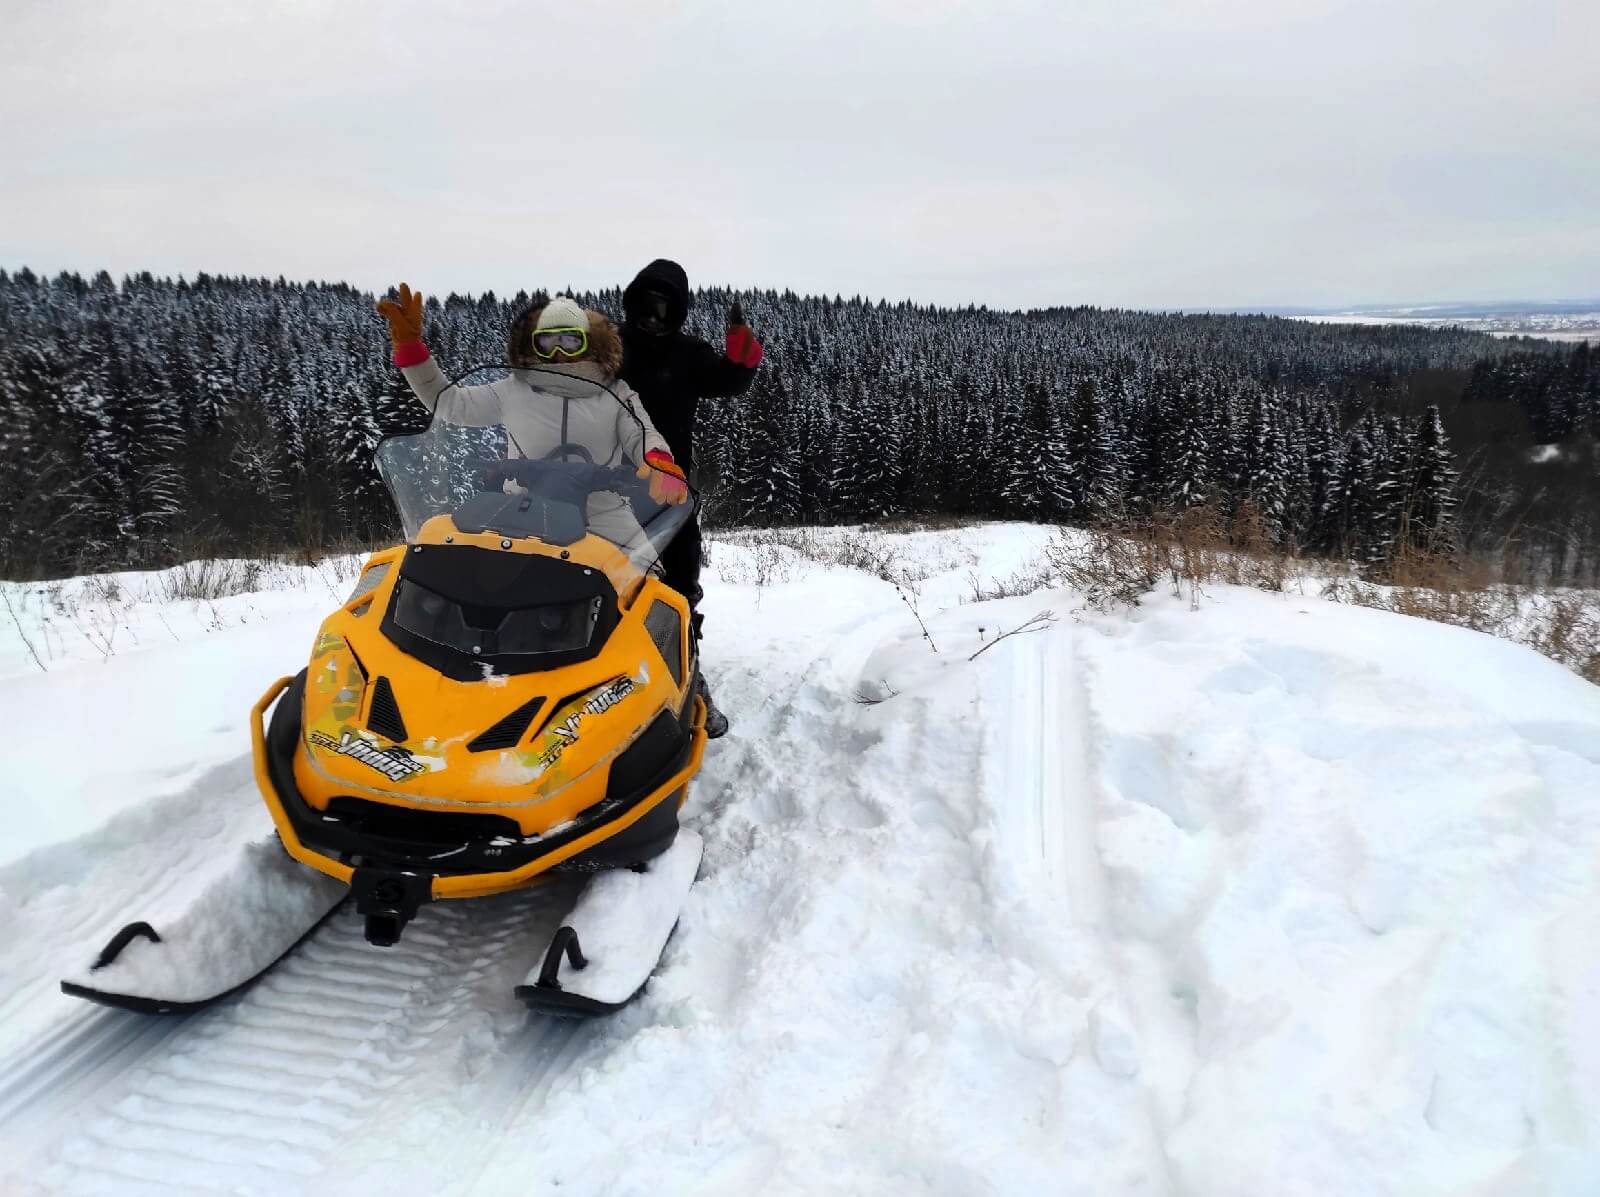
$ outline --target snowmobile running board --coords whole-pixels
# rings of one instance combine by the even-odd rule
[[[563,1017],[591,1017],[618,1011],[642,990],[660,959],[694,881],[703,852],[703,844],[697,833],[683,828],[669,849],[640,870],[618,869],[595,875],[551,941],[539,965],[514,992],[531,1009]],[[565,979],[560,975],[563,957],[571,967]]]

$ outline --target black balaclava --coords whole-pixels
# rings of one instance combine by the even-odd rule
[[[668,259],[657,259],[641,270],[623,293],[623,306],[627,328],[650,336],[666,336],[678,331],[686,319],[691,299],[686,273],[680,265]]]

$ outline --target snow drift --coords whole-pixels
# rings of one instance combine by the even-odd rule
[[[264,829],[244,762],[244,699],[303,652],[327,597],[288,589],[207,606],[124,600],[125,650],[60,660],[44,675],[12,644],[0,697],[15,743],[0,856],[0,1187],[37,1193],[373,1191],[662,1193],[875,1192],[1218,1194],[1593,1194],[1600,1180],[1600,690],[1530,651],[1472,633],[1305,597],[1213,588],[1198,608],[1157,595],[1127,615],[1093,616],[1065,589],[976,603],[969,578],[1005,578],[1034,560],[1047,531],[1012,525],[876,538],[907,574],[928,640],[894,587],[825,551],[857,533],[817,532],[815,554],[740,536],[715,544],[706,660],[735,732],[711,749],[685,816],[706,842],[701,874],[660,970],[640,1000],[610,1021],[578,1027],[528,1016],[511,996],[571,893],[426,907],[402,953],[368,948],[354,919],[337,914],[256,989],[201,1015],[164,1023],[75,1005],[52,990],[154,888],[173,843],[238,845]],[[120,702],[116,759],[80,753],[63,779],[61,709],[109,710],[109,687],[163,686],[203,715],[187,749],[164,704]],[[73,814],[31,814],[92,790]],[[994,640],[1047,611],[1034,630]]]

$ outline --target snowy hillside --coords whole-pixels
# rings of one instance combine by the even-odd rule
[[[0,856],[0,1191],[9,1193],[575,1193],[1592,1194],[1600,1191],[1600,690],[1528,650],[1472,633],[1296,595],[1214,588],[1198,606],[1157,594],[1132,614],[1094,615],[1064,589],[974,603],[974,588],[1033,568],[1049,531],[1022,524],[875,537],[921,580],[910,594],[847,564],[861,533],[817,532],[807,552],[738,535],[714,545],[707,669],[735,731],[711,747],[685,813],[707,844],[700,878],[660,971],[638,1003],[608,1022],[555,1023],[527,1014],[511,993],[574,892],[570,888],[425,908],[398,949],[369,948],[354,915],[338,914],[251,992],[192,1018],[151,1019],[72,1002],[55,985],[126,920],[225,882],[228,863],[271,834],[250,774],[245,712],[271,679],[300,667],[320,617],[347,589],[349,565],[265,572],[237,597],[189,602],[168,575],[4,589],[10,615],[0,633],[0,715],[9,731]],[[1054,617],[993,644],[1043,611]]]

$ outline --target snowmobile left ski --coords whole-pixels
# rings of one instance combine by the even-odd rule
[[[130,922],[110,937],[94,960],[61,981],[65,994],[141,1013],[192,1013],[248,987],[299,944],[341,905],[349,894],[343,885],[286,857],[275,836],[241,845],[229,868],[181,909]]]

